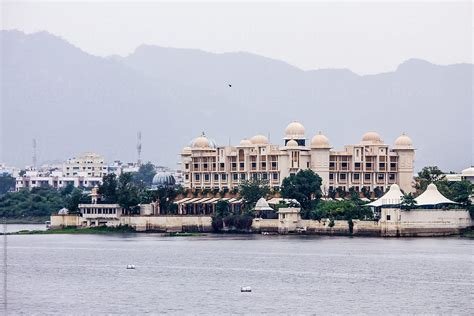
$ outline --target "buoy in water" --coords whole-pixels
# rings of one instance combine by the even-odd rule
[[[127,269],[135,269],[135,265],[131,264],[129,264],[128,266],[127,264]]]
[[[248,287],[241,287],[241,292],[251,292],[252,290],[250,286],[246,286]]]

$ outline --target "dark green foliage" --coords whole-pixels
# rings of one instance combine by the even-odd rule
[[[353,219],[348,219],[349,233],[352,234],[353,234],[353,230],[354,224],[352,220]]]
[[[407,193],[409,194],[404,194],[401,200],[400,207],[405,210],[410,210],[416,207],[417,201],[415,200],[415,196],[411,193]]]
[[[212,219],[212,223],[213,231],[216,232],[220,232],[222,230],[223,226],[223,222],[222,218],[217,216],[213,216]]]
[[[315,208],[311,210],[309,214],[311,219],[318,220],[325,218],[330,218],[338,220],[348,220],[357,219],[361,220],[366,219],[373,219],[374,214],[369,208],[360,203],[351,200],[347,200],[339,201],[329,200],[331,201],[319,201]]]
[[[341,187],[337,187],[336,190],[337,194],[339,198],[345,198],[346,194],[346,191]]]
[[[77,188],[73,188],[73,189],[68,195],[67,193],[64,200],[65,206],[68,210],[69,210],[70,214],[75,214],[79,213],[79,210],[78,205],[82,203],[90,203],[90,200],[88,196],[84,194],[82,190]]]
[[[103,177],[103,182],[99,187],[98,193],[102,195],[102,201],[105,203],[117,203],[118,199],[117,193],[117,189],[118,183],[117,178],[115,174],[111,173],[112,174],[108,174]]]
[[[18,192],[10,192],[1,197],[0,198],[0,216],[4,216],[8,218],[16,218],[47,217],[65,207],[69,209],[73,212],[77,210],[77,204],[82,203],[89,203],[90,201],[88,197],[84,195],[80,189],[74,189],[70,191],[66,188],[61,191],[47,187],[45,188],[35,188],[30,191],[26,190],[22,190]]]
[[[240,189],[240,195],[244,201],[243,205],[245,210],[248,210],[252,209],[260,198],[266,198],[270,192],[270,188],[267,180],[252,179],[245,182],[241,184]]]
[[[362,190],[361,190],[364,196],[368,199],[372,198],[371,197],[370,189],[369,191],[366,187],[362,187]]]
[[[10,191],[14,190],[16,181],[15,178],[9,175],[0,175],[0,196]]]
[[[283,180],[281,189],[281,193],[283,197],[287,198],[296,199],[300,204],[303,210],[307,211],[312,209],[321,196],[321,189],[320,189],[322,180],[319,176],[310,169],[300,170],[297,174],[293,174]]]
[[[241,215],[229,215],[224,218],[223,217],[223,221],[227,227],[237,229],[235,230],[245,231],[249,230],[251,226],[253,221],[253,217],[249,215],[245,214]]]
[[[118,184],[116,190],[117,199],[117,203],[122,207],[130,214],[135,214],[139,212],[138,204],[140,203],[140,187],[134,183],[133,178],[133,173],[122,173],[119,178]]]
[[[153,177],[156,175],[156,171],[155,166],[150,162],[148,162],[145,164],[140,165],[138,172],[135,173],[133,177],[135,182],[144,184],[146,187],[150,187],[152,184]]]
[[[427,166],[422,169],[415,178],[415,189],[418,191],[424,191],[430,183],[436,183],[440,181],[446,181],[446,179],[444,173],[436,166]]]
[[[217,202],[216,207],[216,216],[223,218],[224,217],[228,216],[230,212],[229,204],[227,201],[223,201],[221,200]]]

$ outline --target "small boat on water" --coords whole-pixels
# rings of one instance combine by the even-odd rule
[[[128,266],[127,264],[127,269],[135,269],[135,265],[131,264],[129,264]]]
[[[245,286],[247,287],[241,287],[241,292],[251,292],[252,290],[250,286]]]

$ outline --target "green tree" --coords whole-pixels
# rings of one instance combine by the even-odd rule
[[[5,175],[0,175],[0,195],[2,195],[14,189],[16,181],[15,178],[9,175],[3,174]]]
[[[229,215],[230,213],[230,209],[229,204],[227,201],[223,201],[221,200],[217,202],[216,207],[216,216],[219,217],[223,218]]]
[[[422,169],[415,178],[415,184],[414,186],[417,191],[425,191],[427,187],[430,183],[434,183],[438,185],[437,186],[439,189],[438,182],[443,182],[443,185],[446,181],[446,178],[443,172],[436,166],[427,166],[423,168]]]
[[[87,196],[83,194],[82,190],[78,188],[73,188],[73,189],[65,198],[65,206],[69,211],[71,214],[75,214],[79,213],[79,210],[78,205],[81,203],[90,203],[90,202]]]
[[[103,177],[103,181],[101,185],[99,185],[98,193],[102,196],[102,200],[107,203],[117,203],[118,201],[118,196],[117,191],[118,183],[116,175],[113,173],[109,173],[111,174],[108,174]]]
[[[320,199],[321,195],[321,188],[322,179],[315,173],[310,169],[301,170],[296,174],[292,174],[284,179],[283,180],[281,188],[281,193],[283,197],[287,198],[296,199],[300,204],[304,211],[308,211],[312,209],[316,202]]]
[[[130,214],[134,214],[138,213],[139,209],[138,205],[140,202],[139,198],[140,196],[140,192],[138,186],[134,183],[133,178],[133,173],[122,173],[119,178],[118,183],[116,189],[117,202]]]
[[[147,163],[140,165],[138,172],[134,174],[134,180],[138,183],[142,183],[149,188],[152,184],[153,177],[156,175],[156,169],[154,165],[150,162],[147,162]]]
[[[413,209],[416,206],[417,202],[415,199],[414,195],[412,193],[408,193],[403,195],[401,200],[401,204],[400,205],[402,209],[409,210]]]
[[[465,206],[469,206],[471,203],[470,197],[473,191],[473,184],[466,180],[461,181],[449,182],[448,181],[446,197],[452,200]]]
[[[263,197],[266,198],[270,193],[270,188],[267,180],[251,179],[253,180],[248,180],[241,184],[240,189],[240,195],[244,201],[244,209],[249,210],[253,208],[259,199]]]

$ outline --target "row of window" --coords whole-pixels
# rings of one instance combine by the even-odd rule
[[[205,181],[206,182],[210,182],[211,178],[215,181],[227,181],[228,178],[226,173],[218,174],[214,174],[211,176],[211,174],[201,174],[197,173],[195,174],[194,175],[194,180],[197,181],[201,181],[201,179]],[[251,175],[251,178],[256,179],[268,180],[270,176],[272,180],[278,180],[279,178],[279,174],[277,173],[270,173],[272,174],[264,173],[255,173]],[[230,178],[234,181],[243,180],[247,180],[247,174],[245,173],[232,173]],[[187,173],[185,176],[185,180],[189,180],[189,176]]]
[[[84,208],[83,210],[83,214],[117,214],[117,208]]]
[[[340,168],[344,169],[348,169],[349,167],[349,163],[345,162],[341,162],[338,164]],[[370,162],[366,162],[365,164],[365,168],[367,169],[371,169],[374,167],[374,163]],[[356,169],[360,169],[363,163],[357,162],[354,163],[354,168]],[[380,162],[379,165],[379,169],[385,169],[387,165],[386,163],[382,162]],[[390,163],[390,168],[392,169],[396,169],[397,167],[397,163],[392,163],[394,162]],[[334,162],[330,162],[329,165],[330,168],[334,168],[336,167],[336,163]]]
[[[193,166],[194,170],[199,170],[200,166],[200,164],[205,171],[209,168],[209,164],[207,163],[198,164],[200,163],[194,163]],[[245,169],[245,163],[243,162],[238,163],[236,162],[231,162],[230,164],[231,168],[236,169],[238,165],[240,169]],[[278,168],[278,163],[274,161],[270,163],[270,165],[272,169]],[[255,162],[251,162],[250,165],[252,169],[256,169],[257,167],[257,163]],[[261,162],[260,165],[262,169],[263,169],[267,168],[267,163],[265,162]],[[219,166],[220,170],[226,169],[225,168],[225,163],[219,163]],[[216,170],[216,163],[212,163],[212,170]],[[185,169],[189,169],[189,165],[187,162],[185,165]]]
[[[349,178],[349,174],[344,173],[340,173],[339,176],[339,181],[344,181],[348,179]],[[361,179],[361,174],[359,173],[356,173],[352,174],[352,179],[353,181],[357,181]],[[385,173],[378,173],[376,174],[377,180],[381,181],[385,180]],[[372,173],[365,173],[363,174],[364,180],[372,180]],[[396,173],[389,173],[387,178],[391,181],[395,181],[396,177]],[[335,173],[330,173],[329,176],[329,180],[333,180],[337,177]]]

